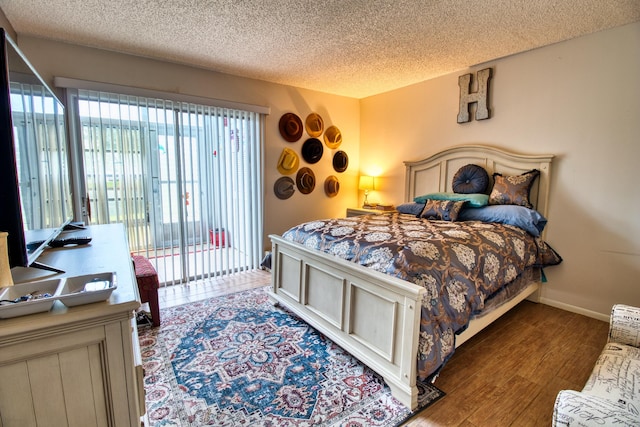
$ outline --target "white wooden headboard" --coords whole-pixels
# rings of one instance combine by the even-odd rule
[[[418,161],[405,161],[406,174],[405,183],[405,201],[412,201],[414,197],[433,192],[452,192],[452,179],[459,168],[467,164],[475,164],[481,166],[488,172],[490,178],[489,193],[492,186],[492,173],[497,172],[506,175],[517,175],[536,168],[541,172],[539,178],[535,181],[530,193],[530,199],[535,208],[547,218],[548,211],[551,165],[554,155],[522,155],[493,147],[480,145],[462,145],[449,148]]]

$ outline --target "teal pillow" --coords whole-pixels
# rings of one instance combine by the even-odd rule
[[[436,200],[463,201],[467,201],[467,206],[474,207],[483,207],[488,205],[489,196],[485,194],[475,193],[467,194],[444,192],[438,192],[416,197],[414,198],[414,202],[421,203],[425,203],[427,199]]]

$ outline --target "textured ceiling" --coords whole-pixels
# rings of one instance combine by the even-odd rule
[[[358,98],[384,92],[453,72],[494,59],[640,20],[640,0],[315,0],[0,0],[0,6],[18,34],[45,38],[186,64],[231,74]]]

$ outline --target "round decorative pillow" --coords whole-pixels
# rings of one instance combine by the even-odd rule
[[[453,177],[452,186],[454,192],[464,194],[481,193],[485,193],[489,183],[489,176],[485,169],[480,166],[472,164],[467,164],[459,169]]]

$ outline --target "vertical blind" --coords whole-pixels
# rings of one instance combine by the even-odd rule
[[[84,192],[89,200],[91,224],[122,222],[126,226],[131,250],[151,258],[165,284],[178,283],[258,268],[262,253],[262,175],[261,146],[263,117],[260,113],[167,100],[79,89],[75,99],[75,119],[82,152],[80,156],[84,179]]]
[[[71,213],[66,208],[71,192],[68,181],[64,178],[68,175],[66,158],[67,154],[65,140],[64,112],[59,107],[59,103],[49,93],[44,86],[12,82],[10,86],[13,131],[14,137],[19,148],[16,152],[19,173],[18,177],[20,188],[24,225],[27,230],[58,227]]]

